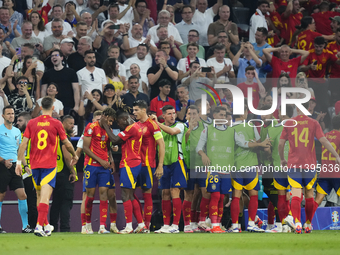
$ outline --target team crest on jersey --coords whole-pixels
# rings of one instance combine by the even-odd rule
[[[324,64],[328,61],[327,60],[324,56],[322,59],[322,63]]]
[[[104,141],[106,137],[105,135],[102,135],[101,140]]]
[[[288,65],[288,68],[292,68],[292,65]]]
[[[214,183],[212,186],[212,190],[216,190],[216,185]]]
[[[88,133],[90,136],[93,132],[93,131],[90,127],[90,129],[88,129]]]

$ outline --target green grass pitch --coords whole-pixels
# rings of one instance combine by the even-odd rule
[[[153,255],[178,254],[193,255],[200,254],[215,255],[220,254],[241,255],[263,255],[314,254],[328,255],[333,254],[340,254],[340,231],[314,231],[310,234],[277,233],[273,234],[261,233],[236,233],[216,234],[200,233],[186,234],[182,233],[178,234],[140,234],[120,235],[116,234],[100,235],[96,233],[92,235],[83,235],[79,233],[53,233],[51,237],[37,237],[32,234],[4,234],[0,235],[0,254],[7,255],[18,254],[22,255],[55,254],[59,255],[112,254],[144,254]]]

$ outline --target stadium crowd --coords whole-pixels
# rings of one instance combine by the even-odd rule
[[[6,115],[6,109],[14,109],[13,123],[24,133],[28,121],[42,115],[42,100],[46,96],[53,98],[53,118],[61,120],[68,137],[85,135],[79,141],[76,152],[79,157],[83,150],[90,161],[94,158],[88,137],[92,135],[94,122],[109,131],[100,118],[113,118],[112,129],[127,132],[119,136],[104,133],[102,141],[110,139],[113,144],[121,144],[129,130],[119,119],[141,121],[147,115],[155,131],[163,134],[164,144],[157,142],[160,138],[156,134],[154,143],[168,152],[170,136],[175,137],[182,143],[192,139],[193,125],[200,131],[195,149],[191,143],[188,150],[201,157],[194,157],[195,164],[208,165],[212,157],[207,150],[210,141],[203,134],[210,134],[212,119],[224,119],[235,122],[262,118],[267,126],[266,118],[253,114],[233,115],[233,95],[229,89],[214,88],[215,84],[231,84],[241,89],[246,99],[252,97],[254,109],[270,110],[275,97],[274,114],[264,116],[277,122],[303,114],[300,109],[289,104],[286,115],[281,115],[281,96],[291,99],[303,99],[306,95],[294,92],[280,95],[283,87],[299,87],[309,90],[311,97],[306,107],[315,121],[313,125],[320,124],[323,134],[340,127],[339,121],[336,117],[340,110],[340,7],[338,0],[267,0],[253,1],[221,0],[213,1],[201,0],[165,1],[147,0],[2,0],[0,10],[0,110],[3,114],[0,124],[13,120]],[[233,187],[236,191],[229,199],[228,192],[222,189],[224,176],[207,176],[211,185],[205,185],[206,178],[189,188],[186,174],[182,180],[165,183],[161,178],[164,226],[157,232],[164,233],[177,233],[182,210],[185,225],[184,232],[202,231],[220,233],[225,231],[220,226],[224,205],[231,201],[232,227],[225,232],[241,232],[238,219],[246,206],[249,210],[249,231],[261,233],[261,220],[256,216],[259,184],[257,176],[232,177]],[[69,154],[60,144],[58,154],[58,171],[50,217],[50,224],[46,221],[46,235],[57,229],[60,217],[60,231],[68,231],[73,197],[73,183],[82,170],[71,167]],[[270,183],[264,184],[268,192],[275,194],[268,207],[268,232],[301,231],[298,218],[290,216],[289,191],[278,189],[284,185],[271,186],[273,176],[269,176]],[[23,233],[33,232],[37,220],[36,195],[33,189],[34,179],[24,171],[23,178],[25,192],[16,184],[3,182],[0,192],[0,212],[8,184],[13,191],[18,189],[19,211],[23,220]],[[265,153],[275,142],[266,138],[270,132],[262,126],[245,140],[240,137],[231,137],[233,150],[245,151],[254,159],[246,166],[253,167],[263,164],[276,164],[274,155],[269,163]],[[133,211],[139,224],[135,232],[149,232],[152,212],[152,174],[151,181],[143,191],[144,215],[140,215],[141,206],[131,192],[136,184],[122,188],[124,208]],[[127,227],[120,232],[116,226],[117,211],[114,190],[110,185],[99,187],[101,210],[109,207],[111,222],[110,231],[117,233],[132,233],[132,214],[126,215]],[[88,186],[90,171],[84,168],[84,192],[82,208],[82,233],[92,233],[91,214],[95,185]],[[165,155],[163,176],[176,169],[193,168],[185,159],[182,145],[174,159]],[[310,232],[313,215],[325,192],[312,202],[308,184],[304,193],[308,210],[314,213],[307,216],[306,233]],[[201,114],[202,95],[208,95],[207,115]],[[8,169],[12,167],[11,162],[3,157],[0,150],[1,163]],[[101,215],[101,226],[98,233],[108,233],[103,223],[107,219]],[[134,169],[123,165],[118,167],[124,169],[127,178],[135,178],[128,173]],[[141,166],[152,167],[158,178],[159,170],[155,163]],[[183,203],[180,197],[180,189],[185,189]],[[264,147],[254,152],[248,148]],[[256,180],[255,185],[250,185],[249,179]],[[211,227],[205,222],[208,216],[211,222]],[[279,158],[279,150],[271,152]],[[171,209],[174,223],[170,225]],[[30,167],[28,161],[22,168]],[[109,112],[109,108],[114,109],[116,113]],[[248,147],[241,147],[243,141]],[[236,182],[242,189],[236,189]],[[217,185],[221,192],[215,192]],[[0,144],[4,149],[8,144]],[[294,206],[293,215],[298,210]],[[28,220],[24,215],[28,210]],[[302,200],[291,201],[296,204]],[[318,139],[321,133],[315,133]],[[280,148],[277,140],[276,149]]]

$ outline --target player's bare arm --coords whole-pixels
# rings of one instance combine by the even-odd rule
[[[115,168],[114,160],[112,155],[112,151],[110,149],[108,152],[109,160],[111,164],[110,163],[110,167],[112,170],[112,175],[114,173],[116,169]]]
[[[320,143],[336,158],[336,161],[339,165],[340,163],[340,158],[336,151],[335,151],[333,146],[331,144],[327,139],[326,137],[323,137],[319,139]]]
[[[287,161],[285,160],[284,153],[284,149],[286,141],[285,139],[280,139],[278,147],[280,159],[281,159],[281,165],[283,166],[287,165]]]
[[[78,158],[80,158],[80,156],[83,151],[83,149],[79,147],[78,146],[76,151],[77,152],[75,152]]]
[[[28,138],[24,137],[20,145],[18,152],[18,159],[21,159],[25,157],[24,152],[25,154],[25,150],[26,151],[29,140]],[[18,176],[21,176],[22,172],[21,160],[17,160],[17,163],[15,171]],[[30,172],[27,173],[30,174]]]
[[[62,151],[66,164],[66,165],[70,171],[69,180],[72,184],[73,183],[75,182],[77,178],[76,173],[73,166],[71,166],[72,157],[70,153],[67,150],[65,145],[62,145]]]
[[[75,165],[77,162],[79,158],[78,157],[76,154],[72,144],[71,143],[68,139],[65,139],[61,141],[66,148],[68,152],[72,155],[71,166]]]
[[[158,157],[159,155],[159,162],[157,167],[155,173],[156,178],[159,179],[162,177],[163,173],[163,164],[165,153],[165,145],[164,140],[165,139],[161,138],[155,141],[158,146],[159,150]]]
[[[172,128],[165,125],[162,125],[162,124],[158,122],[157,117],[155,115],[151,115],[150,118],[155,121],[162,130],[167,133],[171,135],[176,135],[182,132],[181,131],[179,128],[175,127]]]
[[[117,145],[123,143],[123,141],[120,137],[113,134],[107,122],[105,121],[101,121],[106,117],[102,117],[102,120],[101,118],[100,123],[107,133],[109,138],[113,145]]]
[[[84,139],[83,148],[84,152],[91,158],[96,161],[106,169],[108,169],[110,167],[110,163],[104,160],[103,160],[97,156],[91,151],[90,146],[92,138],[90,137],[85,137],[84,135]]]

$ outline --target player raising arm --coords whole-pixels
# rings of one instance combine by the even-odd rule
[[[44,237],[51,234],[50,232],[45,233],[43,229],[43,225],[47,220],[47,216],[49,208],[49,203],[50,197],[56,182],[57,162],[57,150],[58,136],[68,151],[72,154],[71,165],[72,166],[76,164],[78,160],[73,147],[67,138],[65,131],[61,122],[51,117],[54,109],[53,103],[53,99],[49,97],[44,97],[41,102],[42,106],[42,115],[28,122],[18,154],[18,159],[24,158],[23,157],[29,141],[31,139],[30,161],[34,183],[37,192],[38,212],[38,221],[34,233],[38,236]],[[22,171],[21,160],[17,160],[16,171],[16,175],[21,175]]]
[[[313,199],[315,183],[317,176],[316,169],[316,157],[314,139],[315,136],[325,148],[336,158],[336,162],[340,164],[340,158],[329,141],[325,137],[321,127],[317,121],[307,116],[297,107],[298,116],[289,121],[286,122],[281,135],[279,143],[279,153],[282,166],[288,165],[288,179],[292,189],[291,213],[292,212],[293,219],[287,216],[285,220],[290,227],[300,234],[302,233],[301,216],[301,193],[303,188],[305,187],[305,198],[306,202],[305,206],[306,216],[306,225],[305,233],[311,233],[311,221],[313,217],[314,209],[314,199]],[[284,151],[285,143],[288,139],[289,145],[288,164],[284,157]],[[303,105],[307,110],[310,103],[304,103]]]

